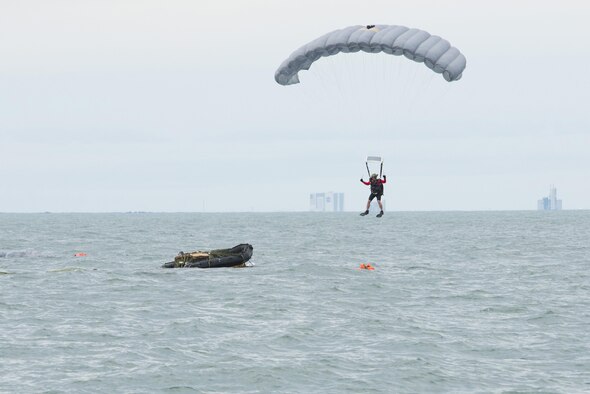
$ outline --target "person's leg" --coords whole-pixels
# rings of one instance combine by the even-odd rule
[[[383,211],[383,206],[381,200],[381,195],[378,195],[377,198],[378,203],[380,208],[380,212],[377,216],[377,217],[381,217],[382,216],[384,212]]]
[[[369,212],[370,205],[372,200],[375,196],[376,195],[372,194],[369,197],[368,202],[367,200],[366,210],[359,215],[364,216],[368,214]]]

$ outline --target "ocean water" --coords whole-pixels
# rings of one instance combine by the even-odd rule
[[[460,212],[388,213],[381,219],[353,214],[272,213],[184,214],[0,214],[0,393],[36,393],[348,393],[483,392],[590,392],[590,211],[563,211],[559,212]],[[255,246],[251,268],[192,269],[163,269],[159,266],[181,251],[229,247],[246,242]],[[377,268],[373,271],[358,270],[359,264],[369,262]],[[87,257],[74,257],[75,252],[86,252]]]

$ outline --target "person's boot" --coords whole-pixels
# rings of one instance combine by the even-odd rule
[[[364,212],[360,213],[360,216],[364,216],[368,215],[369,211],[367,210]]]
[[[382,217],[384,213],[382,209],[379,214],[378,214],[375,216],[379,218]]]

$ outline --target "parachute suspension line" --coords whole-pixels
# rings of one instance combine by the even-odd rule
[[[349,87],[347,75],[348,67],[346,67],[346,63],[341,60],[348,59],[348,57],[344,56],[340,59],[336,56],[329,56],[331,63],[330,68],[333,73],[333,80],[335,85],[332,89],[332,96],[338,108],[337,114],[350,114],[354,109],[351,103],[350,92],[346,91]],[[348,124],[343,124],[342,126],[345,130],[351,126]]]
[[[410,78],[406,79],[406,82],[404,86],[404,96],[408,98],[406,102],[408,106],[407,111],[408,113],[412,111],[414,104],[413,97],[415,97],[416,90],[411,88],[414,86],[416,80],[417,72],[418,71],[417,67],[412,67],[410,72],[411,76]],[[414,64],[408,64],[408,66],[414,66]]]
[[[444,85],[443,91],[438,100],[440,102],[445,102],[446,100],[446,98],[452,89],[452,87],[447,84]]]
[[[367,108],[366,102],[370,100],[367,96],[366,86],[363,82],[366,78],[362,64],[365,59],[361,59],[362,53],[344,53],[341,58],[342,62],[344,82],[342,87],[344,90],[344,97],[342,98],[346,105],[345,114],[353,114],[361,112],[361,117],[352,117],[346,126],[350,128],[355,128],[360,127],[358,123],[362,118],[362,122],[366,125],[368,117],[364,116]]]
[[[426,86],[425,86],[423,91],[425,92],[426,99],[429,100],[431,105],[425,105],[425,108],[430,111],[433,107],[434,102],[433,99],[436,95],[434,94],[429,94],[432,90],[433,86],[432,86],[435,80],[436,75],[432,74],[426,83]],[[437,89],[434,89],[435,93]]]
[[[348,53],[343,56],[346,60],[346,65],[347,69],[346,76],[346,82],[347,98],[348,110],[352,112],[355,110],[355,104],[359,106],[359,95],[364,94],[360,88],[363,85],[358,81],[362,80],[362,69],[360,61],[362,60],[357,53]],[[359,111],[358,107],[355,111]]]
[[[325,57],[325,63],[327,70],[326,74],[327,74],[329,80],[330,86],[336,85],[337,89],[340,85],[339,83],[338,68],[338,62],[335,62],[335,57],[333,56],[327,56],[329,57]]]
[[[390,76],[391,90],[395,92],[394,96],[395,102],[395,117],[396,118],[392,117],[392,123],[394,123],[401,117],[402,113],[403,105],[402,105],[404,97],[403,88],[403,81],[405,77],[405,62],[401,61],[398,56],[391,55],[390,60],[396,69],[397,73]]]
[[[368,161],[366,161],[366,165],[367,171],[369,178],[371,177],[370,169],[369,168]]]
[[[386,92],[395,92],[395,87],[393,83],[393,76],[397,71],[397,63],[392,60],[393,56],[382,56],[383,64],[383,85]],[[391,98],[396,95],[389,94],[384,96],[388,98],[384,101],[382,109],[383,113],[385,128],[388,133],[393,129],[393,121],[395,113],[398,110],[397,103]]]
[[[316,73],[313,71],[307,73],[304,78],[307,80],[307,83],[302,83],[292,87],[297,90],[304,104],[306,108],[306,113],[314,113],[318,109],[317,102],[319,95],[313,92],[318,90],[317,85],[317,78]]]
[[[371,61],[373,65],[373,74],[375,74],[370,77],[373,83],[376,100],[374,100],[374,105],[377,111],[375,115],[375,119],[378,127],[381,133],[386,130],[385,121],[385,116],[384,112],[385,108],[385,97],[383,89],[384,87],[384,77],[383,56],[370,56]]]
[[[430,89],[429,89],[432,82],[436,76],[436,74],[432,74],[427,78],[417,78],[416,77],[417,81],[413,80],[413,83],[417,85],[414,89],[410,89],[408,114],[413,118],[417,112],[417,108],[424,109],[424,105],[417,106],[416,104],[419,100],[429,96]],[[422,71],[415,67],[415,77],[418,71]]]
[[[333,108],[333,103],[330,102],[330,93],[331,85],[329,80],[331,77],[330,73],[331,71],[328,63],[328,58],[322,56],[317,62],[320,67],[317,72],[318,79],[320,83],[319,87],[321,92],[321,105],[326,107],[326,109]],[[328,111],[327,113],[331,115]]]
[[[314,96],[309,92],[309,87],[307,87],[312,85],[313,84],[309,84],[304,87],[305,86],[301,86],[302,89],[298,89],[298,93],[300,94],[303,102],[306,107],[307,108],[306,113],[311,112],[313,112],[314,108],[312,104],[314,100]]]
[[[385,131],[389,134],[392,129],[394,124],[393,120],[395,117],[395,113],[397,109],[391,98],[393,96],[390,92],[395,92],[395,88],[392,77],[392,73],[396,71],[395,67],[391,68],[392,56],[384,56],[382,60],[384,80],[383,84],[383,88],[385,92],[389,92],[389,94],[384,94],[384,97],[387,97],[387,100],[384,100],[382,108],[385,127]]]
[[[379,177],[382,178],[383,168],[383,161],[381,161],[380,169],[380,173]]]
[[[380,131],[380,134],[386,133],[389,129],[388,124],[390,118],[391,106],[391,91],[387,83],[386,61],[388,56],[374,56],[371,54],[365,54],[369,67],[370,75],[366,75],[369,80],[369,85],[372,86],[372,93],[369,98],[371,107],[374,110],[370,117],[372,118],[376,128]]]
[[[329,58],[331,63],[330,66],[333,84],[332,93],[332,100],[336,101],[336,105],[338,108],[337,114],[347,114],[351,112],[349,95],[346,91],[347,83],[345,79],[346,78],[345,74],[346,68],[343,63],[337,56],[330,56]],[[343,127],[348,127],[347,125]]]
[[[395,71],[395,67],[392,68],[391,65],[392,60],[391,56],[383,56],[384,89],[389,92],[395,91],[393,84],[392,73]],[[392,103],[386,101],[383,106],[383,110],[384,114],[386,131],[388,132],[393,129],[393,116],[392,112],[397,109],[391,105]],[[391,93],[385,97],[391,97]]]
[[[332,60],[332,67],[334,71],[334,78],[337,89],[337,98],[339,106],[341,111],[347,111],[346,104],[344,101],[344,92],[342,86],[343,87],[341,62],[334,61],[334,56],[331,56]]]
[[[402,69],[405,64],[404,62],[396,62],[398,65],[398,81],[401,80],[402,76]],[[396,59],[397,61],[397,56]]]
[[[368,72],[367,57],[366,57],[364,52],[361,51],[357,53],[363,58],[363,68],[361,76],[363,82],[361,92],[363,99],[367,100],[367,97],[371,97],[372,96],[368,94],[367,90],[370,89],[372,88],[370,87],[367,89],[367,82],[366,84]],[[375,93],[374,91],[373,94]]]
[[[388,124],[388,95],[382,94],[386,88],[386,78],[385,67],[382,58],[378,62],[380,66],[379,75],[375,78],[376,82],[379,86],[379,96],[382,100],[379,100],[378,109],[379,113],[378,118],[380,122],[380,127],[383,133],[387,133],[388,129],[389,129]]]
[[[316,77],[315,92],[314,97],[312,101],[316,104],[315,106],[316,110],[321,108],[328,109],[333,108],[333,103],[330,99],[330,82],[326,80],[330,78],[330,70],[329,66],[326,61],[326,58],[321,58],[319,61],[313,64],[315,65],[317,63],[318,66],[315,70],[314,76]],[[330,114],[331,111],[326,110],[324,113]]]
[[[343,62],[339,61],[338,56],[331,56],[332,62],[332,68],[334,71],[334,81],[335,85],[334,93],[339,109],[338,114],[344,114],[349,113],[349,104],[347,101],[347,97],[345,89],[346,83],[344,79],[344,75]],[[343,127],[348,127],[347,125]]]
[[[353,108],[353,104],[358,96],[356,96],[357,90],[353,84],[355,81],[352,74],[351,68],[353,68],[353,57],[352,59],[353,54],[344,54],[343,58],[346,62],[345,67],[345,85],[346,83],[345,89],[347,90],[346,95],[346,99],[348,108],[346,109],[350,110]]]
[[[329,101],[327,99],[328,84],[327,86],[326,82],[325,82],[322,70],[320,68],[319,72],[316,73],[321,86],[321,90],[322,94],[321,97],[323,102]],[[324,64],[321,65],[324,66]]]

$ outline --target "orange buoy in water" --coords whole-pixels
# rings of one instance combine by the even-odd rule
[[[77,252],[79,253],[75,253],[74,256],[77,257],[83,257],[87,256],[87,254],[82,252]]]
[[[369,270],[373,270],[375,269],[372,265],[368,263],[369,264],[360,264],[359,270],[360,269]]]

